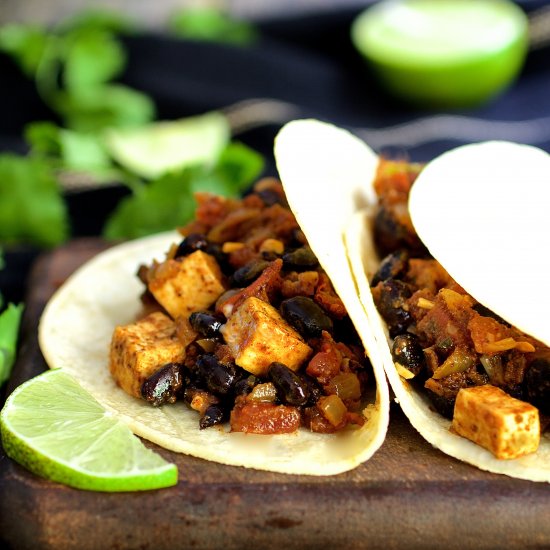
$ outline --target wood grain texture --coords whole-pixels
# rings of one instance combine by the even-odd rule
[[[162,549],[186,548],[230,550],[244,548],[272,549],[343,548],[425,549],[438,548],[550,548],[550,487],[546,484],[518,480],[483,472],[453,459],[434,449],[419,436],[394,403],[392,407],[390,429],[385,443],[370,461],[350,472],[328,477],[291,476],[220,465],[167,451],[145,442],[179,467],[180,481],[176,487],[152,492],[108,494],[80,491],[38,478],[7,458],[0,447],[0,546],[15,549]],[[74,269],[107,245],[96,239],[76,240],[39,258],[32,272],[27,295],[20,354],[7,393],[20,383],[46,369],[37,341],[37,325],[42,310],[50,295]]]

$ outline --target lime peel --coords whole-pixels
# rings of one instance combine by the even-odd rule
[[[8,398],[0,416],[0,427],[2,444],[8,456],[37,475],[80,489],[111,492],[158,489],[176,485],[178,476],[178,468],[144,445],[125,424],[107,411],[67,373],[59,368],[44,373],[19,386]]]
[[[385,0],[366,9],[354,21],[351,32],[353,43],[385,86],[393,95],[424,106],[450,108],[475,106],[495,96],[511,84],[522,68],[528,48],[528,20],[523,10],[510,0]]]
[[[228,121],[222,113],[214,111],[204,114],[177,120],[156,122],[137,128],[109,128],[104,135],[104,142],[108,152],[121,166],[147,179],[155,179],[168,172],[192,165],[214,163],[224,148],[229,142],[231,133]]]

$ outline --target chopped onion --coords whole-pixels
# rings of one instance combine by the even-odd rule
[[[269,382],[266,383],[258,384],[253,388],[251,392],[248,396],[248,399],[258,402],[274,402],[277,397],[277,392],[275,387],[273,383]]]
[[[317,407],[325,418],[335,427],[340,425],[344,420],[347,410],[347,409],[341,398],[336,395],[330,395],[319,398],[317,402]]]
[[[350,400],[358,400],[361,396],[361,392],[360,383],[357,375],[351,372],[344,373],[341,373],[332,378],[326,386],[326,391],[331,394],[335,394],[340,397],[343,401]]]

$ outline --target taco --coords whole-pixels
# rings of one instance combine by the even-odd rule
[[[389,415],[389,395],[377,345],[368,328],[365,312],[359,301],[343,244],[343,229],[358,203],[348,200],[358,182],[350,180],[345,194],[332,186],[333,177],[304,173],[294,151],[305,135],[290,124],[277,138],[275,153],[282,184],[273,178],[262,179],[243,199],[230,199],[199,192],[196,219],[176,231],[114,246],[85,264],[63,284],[46,306],[38,329],[41,348],[49,367],[66,369],[103,405],[126,422],[135,433],[170,450],[216,462],[292,474],[329,475],[349,470],[368,459],[384,441]],[[311,161],[318,152],[314,138],[305,154]]]
[[[459,147],[423,166],[402,160],[379,159],[375,178],[369,169],[354,174],[372,194],[370,204],[352,216],[345,232],[345,242],[359,294],[381,354],[381,358],[392,389],[406,416],[426,440],[447,454],[485,470],[534,481],[550,481],[550,439],[545,432],[550,412],[550,326],[547,322],[545,290],[549,263],[547,254],[549,235],[544,221],[550,198],[550,187],[545,179],[548,172],[548,154],[535,148],[500,141]],[[358,137],[317,122],[315,131],[320,149],[335,151],[330,171],[337,187],[339,174],[361,166],[360,155],[373,156],[357,145]]]

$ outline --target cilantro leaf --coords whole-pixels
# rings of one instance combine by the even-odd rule
[[[120,42],[109,32],[92,29],[76,31],[65,38],[66,43],[64,57],[65,62],[63,76],[66,88],[73,93],[108,82],[120,75],[126,63],[126,53]]]
[[[40,27],[35,25],[9,24],[0,28],[0,50],[8,54],[16,61],[27,76],[33,78],[36,73],[47,45],[48,39],[47,33]]]
[[[25,137],[31,148],[30,154],[49,161],[54,169],[72,173],[86,173],[97,182],[112,181],[118,181],[122,177],[120,171],[115,169],[111,160],[103,144],[101,135],[94,133],[81,133],[59,127],[52,123],[46,122],[36,122],[27,126],[25,130]]]
[[[206,191],[227,196],[237,196],[251,185],[263,168],[263,157],[242,144],[231,143],[221,154],[216,165],[206,164],[187,167],[179,171],[167,174],[145,185],[132,195],[122,200],[106,223],[103,234],[106,239],[131,239],[162,231],[173,229],[191,220],[195,211],[196,203],[193,194],[198,191]]]
[[[54,246],[67,239],[69,227],[67,211],[56,180],[48,163],[38,158],[28,158],[10,154],[1,154],[0,159],[0,242],[28,242],[43,246]]]
[[[155,107],[153,101],[145,94],[131,88],[117,84],[106,84],[79,90],[78,94],[60,91],[55,98],[56,109],[64,116],[68,128],[85,132],[96,132],[110,126],[136,126],[150,122],[155,116]]]
[[[220,155],[217,166],[217,171],[222,174],[224,179],[228,182],[229,190],[228,195],[233,196],[239,195],[249,187],[260,174],[264,167],[264,159],[261,154],[241,143],[237,142],[231,142]]]
[[[5,310],[0,315],[0,386],[9,378],[15,359],[19,329],[23,308],[22,304],[17,305],[9,304]]]
[[[139,238],[150,234],[174,228],[183,223],[193,215],[194,205],[190,191],[191,175],[189,169],[165,175],[134,191],[133,195],[125,198],[120,201],[111,217],[107,220],[103,233],[104,237],[110,240]]]

